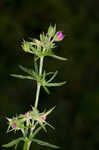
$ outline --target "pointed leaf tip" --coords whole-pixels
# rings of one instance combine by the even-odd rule
[[[32,141],[40,145],[48,147],[55,148],[56,149],[60,147],[49,143],[47,143],[47,142],[36,139],[32,139]]]
[[[7,144],[2,145],[2,147],[7,147],[5,148],[11,147],[17,144],[21,141],[24,141],[24,138],[21,137],[12,141]]]

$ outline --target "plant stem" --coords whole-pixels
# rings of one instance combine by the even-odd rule
[[[27,141],[24,143],[24,145],[23,150],[29,150],[30,148],[31,142]]]
[[[41,88],[40,82],[37,82],[37,88],[36,95],[35,106],[33,107],[37,108],[39,99],[40,91],[40,86]],[[44,57],[42,57],[40,58],[39,71],[39,76],[41,77],[42,74],[43,64]],[[31,129],[30,135],[32,135],[33,130]],[[45,50],[46,49],[43,49],[43,53]],[[33,124],[34,126],[34,121]]]
[[[36,97],[35,104],[35,108],[37,108],[39,99],[40,91],[40,86],[41,88],[40,82],[37,82],[37,88]],[[43,75],[42,74],[43,65],[43,61],[44,57],[41,57],[40,59],[39,72],[39,76]]]

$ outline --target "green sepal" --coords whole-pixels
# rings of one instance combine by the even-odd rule
[[[40,35],[40,39],[42,43],[47,40],[46,34],[45,36],[43,31],[42,35],[41,33]]]
[[[33,42],[29,42],[24,40],[23,41],[22,47],[24,51],[29,53],[33,54],[33,52],[31,50],[33,44],[31,43]]]
[[[50,25],[48,29],[48,33],[49,37],[53,37],[56,31],[56,24],[54,27]]]
[[[47,142],[36,139],[33,138],[32,141],[40,145],[48,147],[55,148],[56,149],[60,147],[49,143],[47,143]]]
[[[17,139],[12,141],[7,144],[2,145],[2,146],[7,148],[10,147],[14,146],[15,145],[19,144],[20,141],[24,141],[24,138],[21,137]]]

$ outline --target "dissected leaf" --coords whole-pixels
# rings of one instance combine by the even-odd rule
[[[47,142],[36,139],[32,139],[32,141],[40,145],[53,148],[58,148],[60,147],[49,143],[47,143]]]
[[[47,131],[44,124],[40,121],[38,120],[39,125],[40,125],[45,132],[47,132]]]
[[[23,65],[19,65],[19,68],[23,71],[31,75],[32,75],[32,70],[22,66]]]
[[[48,83],[52,81],[56,76],[58,73],[58,71],[56,71],[51,78],[47,81]]]
[[[56,83],[46,83],[46,86],[50,87],[61,86],[67,83],[66,82],[65,80],[64,82]]]
[[[19,75],[15,74],[11,74],[11,76],[16,78],[25,79],[35,80],[36,79],[30,76]]]
[[[36,134],[40,132],[39,131],[43,128],[41,127],[40,127],[35,130],[30,138],[36,137],[35,136]],[[45,126],[45,125],[44,124],[44,126]]]
[[[65,61],[69,59],[65,58],[52,54],[53,55],[48,55],[50,56],[57,59]]]
[[[47,94],[51,94],[50,93],[49,89],[45,86],[43,86],[44,89]]]
[[[45,113],[46,116],[50,114],[55,108],[57,106],[55,106],[49,110]]]
[[[37,72],[36,72],[31,69],[29,69],[20,65],[19,68],[25,72],[29,74],[36,80],[40,80],[40,78]]]
[[[56,72],[50,72],[46,73],[46,76],[48,76],[55,73]]]
[[[52,125],[45,121],[43,122],[54,130],[55,129]]]

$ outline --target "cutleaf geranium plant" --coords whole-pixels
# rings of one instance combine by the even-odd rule
[[[7,117],[6,120],[7,119],[9,125],[8,126],[7,132],[15,131],[15,132],[20,130],[22,132],[22,136],[16,139],[15,139],[7,144],[6,144],[2,146],[8,148],[14,146],[16,150],[18,145],[21,142],[23,142],[23,150],[29,150],[32,142],[45,146],[53,148],[58,148],[58,146],[54,145],[44,141],[37,139],[36,140],[36,136],[42,128],[45,132],[47,131],[46,126],[48,126],[52,128],[53,129],[54,127],[47,122],[46,119],[49,114],[53,111],[55,107],[54,107],[47,111],[39,112],[38,107],[40,91],[40,88],[43,87],[45,91],[49,94],[50,92],[48,88],[50,87],[61,86],[65,84],[67,82],[63,81],[65,82],[56,83],[52,82],[53,80],[56,76],[58,72],[49,72],[47,73],[43,68],[44,57],[49,56],[64,61],[68,59],[61,57],[54,54],[53,50],[55,47],[57,42],[58,42],[64,39],[62,32],[56,32],[56,24],[54,27],[50,25],[48,29],[48,31],[45,35],[44,33],[40,34],[40,39],[32,39],[31,41],[27,41],[23,40],[23,42],[21,44],[23,51],[27,53],[31,53],[33,55],[34,61],[34,70],[21,66],[18,67],[27,74],[26,76],[13,74],[10,76],[18,78],[23,79],[35,80],[37,84],[36,96],[34,104],[29,111],[24,114],[20,114],[14,117],[10,118]]]

